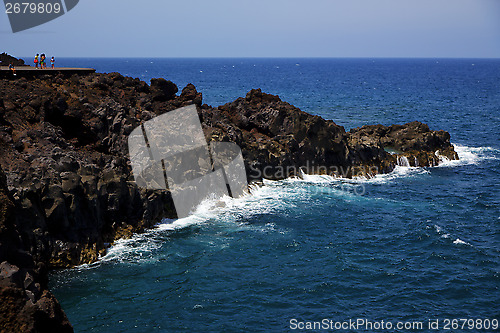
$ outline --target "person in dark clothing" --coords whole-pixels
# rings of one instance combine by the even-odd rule
[[[12,62],[9,64],[9,70],[11,70],[14,76],[18,75],[16,74],[16,70]]]

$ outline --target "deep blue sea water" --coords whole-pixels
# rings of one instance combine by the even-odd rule
[[[423,322],[423,329],[410,332],[428,331],[428,320],[439,319],[440,331],[444,330],[445,319],[500,319],[500,60],[458,59],[58,59],[57,66],[95,67],[99,72],[117,72],[146,80],[156,77],[165,77],[182,87],[191,82],[203,93],[205,103],[216,106],[243,96],[252,88],[261,88],[306,111],[332,120],[348,129],[366,124],[394,124],[418,120],[428,123],[431,128],[449,131],[461,159],[432,168],[398,167],[393,173],[368,180],[339,180],[317,176],[273,182],[252,189],[252,195],[241,199],[223,198],[224,203],[207,201],[190,217],[175,221],[165,221],[154,230],[117,243],[99,263],[53,273],[50,284],[77,332],[270,332],[293,331],[289,320],[306,321],[365,319],[374,322]],[[449,332],[487,332],[476,328]],[[405,331],[394,328],[382,332]]]

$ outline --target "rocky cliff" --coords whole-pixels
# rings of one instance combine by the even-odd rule
[[[21,59],[18,59],[4,52],[0,54],[0,66],[8,66],[12,63],[15,66],[30,66],[26,64],[25,65],[25,61]]]
[[[16,213],[17,209],[15,199],[8,193],[5,175],[0,167],[0,294],[0,331],[5,332],[73,332],[72,327],[57,301],[47,288],[47,267],[43,261],[35,262],[32,255],[25,248],[21,235],[17,229],[16,222]]]
[[[249,179],[258,179],[263,176],[269,179],[281,179],[293,176],[300,176],[300,170],[309,174],[319,173],[342,177],[366,176],[370,177],[378,173],[387,173],[392,171],[400,158],[404,156],[409,160],[411,165],[424,167],[438,165],[442,158],[459,159],[450,142],[450,134],[444,131],[431,131],[426,124],[415,122],[387,127],[382,125],[365,126],[346,132],[344,128],[331,121],[306,113],[283,101],[279,97],[263,93],[259,89],[250,91],[245,97],[217,108],[202,107],[200,111],[208,140],[235,142],[241,147],[246,164]]]
[[[306,113],[274,96],[255,90],[231,103],[215,108],[202,104],[202,96],[193,85],[187,85],[179,95],[177,85],[163,79],[153,79],[150,84],[115,73],[78,76],[42,76],[32,79],[0,80],[0,277],[0,322],[2,331],[39,332],[51,331],[64,332],[72,329],[56,300],[47,289],[47,269],[70,267],[95,261],[114,240],[151,227],[165,217],[176,218],[170,192],[139,189],[134,182],[128,157],[127,137],[134,128],[156,116],[186,105],[196,104],[207,141],[233,141],[241,147],[249,180],[280,179],[302,173],[325,173],[343,177],[366,176],[392,171],[402,155],[413,165],[426,166],[436,165],[443,156],[452,159],[457,158],[447,132],[430,130],[427,125],[417,122],[387,127],[380,125],[360,127],[349,132],[333,122]]]

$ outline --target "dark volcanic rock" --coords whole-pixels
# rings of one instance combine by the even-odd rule
[[[150,86],[140,80],[112,73],[67,77],[60,75],[30,79],[0,80],[0,168],[5,172],[0,188],[0,257],[2,304],[2,325],[9,331],[41,332],[49,324],[60,328],[53,331],[62,332],[71,329],[61,309],[46,287],[47,269],[68,267],[95,261],[114,240],[151,227],[165,217],[177,217],[169,191],[140,189],[134,181],[128,156],[128,136],[136,127],[160,114],[191,104],[196,104],[207,141],[229,141],[237,143],[242,149],[249,180],[281,179],[303,173],[326,174],[348,177],[388,172],[394,168],[401,155],[422,166],[435,165],[440,160],[435,151],[449,158],[456,157],[447,132],[430,130],[425,124],[417,123],[389,126],[367,126],[347,132],[335,123],[306,113],[274,96],[253,89],[245,97],[216,108],[202,104],[202,96],[191,83],[177,96],[178,86],[163,79],[153,79]]]
[[[370,125],[350,130],[350,145],[355,147],[361,151],[366,151],[367,154],[378,154],[379,157],[384,155],[383,151],[387,151],[392,152],[394,158],[406,156],[411,166],[434,166],[439,164],[441,158],[458,159],[458,156],[451,145],[449,133],[444,131],[431,131],[427,125],[416,121],[403,125],[393,125],[388,127],[381,125]],[[387,155],[384,157],[390,159]]]
[[[0,153],[0,163],[7,175],[8,184],[19,206],[16,224],[26,247],[34,256],[35,260],[46,263],[51,267],[68,267],[96,260],[105,250],[104,244],[113,242],[116,238],[150,227],[164,217],[175,217],[175,212],[168,192],[157,192],[140,189],[134,184],[127,155],[127,137],[139,123],[178,106],[163,102],[153,102],[155,93],[143,82],[113,73],[66,78],[59,77],[28,81],[24,79],[14,82],[0,81],[1,88],[5,93],[2,98],[0,117]],[[190,102],[177,98],[175,105]]]
[[[293,176],[300,176],[301,171],[312,174],[328,174],[345,177],[362,176],[371,176],[378,173],[386,173],[392,171],[398,162],[398,157],[405,156],[412,161],[418,161],[419,166],[430,166],[438,164],[442,156],[452,159],[458,158],[450,142],[449,133],[442,131],[431,131],[427,125],[417,122],[387,127],[381,125],[367,126],[346,133],[343,127],[319,117],[308,114],[285,102],[281,101],[279,97],[263,93],[260,89],[250,91],[246,97],[216,108],[202,107],[201,114],[207,138],[214,141],[233,141],[241,147],[246,164],[248,179],[257,180],[262,178],[281,179]],[[390,151],[400,152],[392,155]],[[438,150],[441,157],[435,154]]]
[[[151,91],[153,94],[153,101],[167,101],[173,99],[178,91],[177,86],[173,83],[162,78],[156,79],[151,79]]]
[[[346,161],[347,150],[345,129],[331,121],[327,121],[318,116],[312,116],[285,102],[281,101],[279,97],[263,93],[260,89],[250,91],[245,98],[240,98],[233,102],[214,109],[202,109],[203,123],[206,127],[206,133],[209,140],[220,141],[231,141],[237,143],[242,149],[243,155],[247,165],[247,171],[249,179],[280,179],[300,174],[300,169],[307,173],[314,173],[319,166],[347,166]]]
[[[15,58],[16,57],[11,56],[4,52],[0,54],[0,66],[7,66],[12,63],[15,66],[29,66],[27,65],[26,65],[24,60]]]
[[[0,332],[73,332],[71,325],[56,299],[47,289],[47,272],[43,262],[36,265],[30,253],[26,252],[20,235],[16,228],[16,221],[17,208],[14,202],[16,200],[10,196],[8,192],[5,175],[0,167]]]

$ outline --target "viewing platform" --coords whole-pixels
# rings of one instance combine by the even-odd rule
[[[56,67],[53,69],[49,67],[45,69],[38,69],[34,67],[28,66],[21,66],[15,67],[16,72],[17,76],[14,76],[11,70],[9,70],[8,66],[0,66],[0,79],[9,78],[29,77],[33,77],[45,75],[52,75],[63,74],[66,76],[70,76],[74,74],[88,74],[95,73],[96,70],[91,68],[78,68],[60,67]]]

